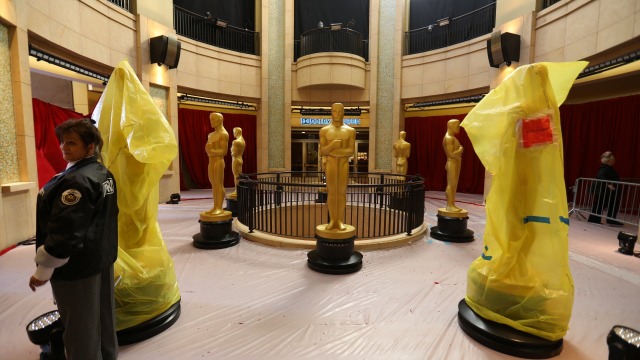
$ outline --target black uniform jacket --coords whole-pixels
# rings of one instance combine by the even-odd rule
[[[620,177],[612,166],[605,164],[601,164],[597,174],[596,177],[598,179],[614,181],[619,181]]]
[[[103,164],[99,163],[95,157],[89,157],[79,161],[71,167],[53,178],[40,190],[37,201],[36,230],[36,249],[43,245],[49,255],[62,259],[69,258],[67,263],[55,269],[51,279],[72,280],[84,278],[97,274],[116,261],[118,248],[118,213],[116,183],[112,175]]]

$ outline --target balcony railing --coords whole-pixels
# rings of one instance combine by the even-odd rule
[[[174,5],[174,27],[177,34],[203,43],[230,50],[255,55],[259,55],[259,34],[256,32],[236,27],[223,22],[217,24],[219,19],[209,19],[203,16]]]
[[[562,0],[544,0],[542,5],[542,9],[545,9],[561,1]]]
[[[239,179],[238,189],[238,221],[247,227],[251,234],[254,230],[275,235],[302,239],[314,237],[316,226],[328,222],[327,196],[323,173],[319,172],[275,172],[255,174],[242,174]],[[346,205],[343,221],[356,227],[358,239],[393,236],[405,233],[409,235],[424,223],[424,180],[419,176],[408,176],[392,174],[350,173],[346,194]]]
[[[106,0],[109,2],[129,12],[131,11],[130,8],[130,0]]]
[[[421,28],[409,31],[405,33],[405,55],[420,53],[450,46],[459,43],[490,33],[493,29],[495,25],[495,17],[496,5],[495,2],[471,12],[451,19],[443,19],[434,24]]]
[[[303,56],[317,53],[330,52],[342,52],[356,55],[361,57],[368,61],[368,41],[362,39],[362,35],[359,32],[349,29],[332,30],[328,27],[309,30],[305,32],[300,36],[300,40],[294,41],[294,61]]]

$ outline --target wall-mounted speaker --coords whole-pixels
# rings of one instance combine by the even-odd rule
[[[162,35],[150,39],[150,62],[160,65],[165,64],[171,69],[178,67],[181,49],[181,42],[176,39]]]
[[[487,42],[487,51],[490,67],[498,68],[502,63],[506,63],[508,67],[512,61],[519,61],[520,53],[520,35],[509,33],[502,33],[499,31],[491,33],[491,38]]]

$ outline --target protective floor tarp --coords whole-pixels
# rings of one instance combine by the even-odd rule
[[[460,329],[457,318],[457,304],[465,296],[467,272],[470,264],[482,251],[481,237],[485,226],[484,210],[477,196],[458,195],[459,205],[469,211],[468,227],[475,232],[476,240],[465,244],[441,242],[427,236],[411,244],[397,248],[364,252],[364,268],[355,274],[335,276],[316,273],[306,266],[306,250],[273,248],[242,239],[238,246],[219,250],[201,250],[193,247],[191,236],[199,231],[198,212],[211,206],[211,199],[188,200],[192,198],[210,197],[210,191],[182,193],[180,205],[160,205],[158,218],[169,253],[173,259],[182,297],[182,314],[176,323],[166,331],[148,340],[120,348],[120,359],[464,359],[513,359],[475,342]],[[590,224],[572,217],[569,234],[570,265],[575,285],[575,301],[563,351],[556,359],[607,359],[606,334],[618,323],[640,330],[640,258],[617,253],[617,234],[621,230],[635,233],[638,229],[628,226],[621,228]],[[37,359],[40,349],[28,340],[24,327],[30,320],[54,308],[48,285],[32,293],[27,285],[33,266],[34,246],[21,246],[0,257],[0,342],[2,359]],[[437,208],[445,203],[443,193],[429,193],[425,201],[426,211],[425,220],[432,226],[436,225]]]

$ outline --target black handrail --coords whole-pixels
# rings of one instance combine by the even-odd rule
[[[361,34],[354,30],[346,28],[342,28],[338,30],[333,30],[329,27],[323,27],[309,30],[300,35],[300,40],[294,41],[294,61],[303,56],[317,53],[330,52],[340,52],[353,54],[359,56],[368,61],[368,41],[363,39]]]
[[[271,173],[243,174],[239,177],[238,189],[238,221],[246,226],[251,233],[255,230],[276,235],[299,238],[313,238],[315,226],[328,222],[328,209],[326,203],[326,185],[323,181],[324,172],[269,172]],[[345,208],[344,221],[355,226],[358,232],[358,238],[384,237],[405,233],[410,236],[412,231],[424,223],[424,180],[419,176],[408,176],[393,174],[351,173],[347,189],[347,207]]]
[[[544,0],[542,5],[542,9],[545,9],[561,1],[562,0]]]
[[[405,32],[405,45],[404,54],[407,55],[429,51],[453,45],[459,43],[490,33],[495,26],[495,19],[496,3],[494,2],[468,13],[448,20],[448,22],[442,22]]]
[[[216,19],[210,19],[204,16],[174,5],[174,27],[177,34],[194,40],[222,48],[248,54],[259,55],[259,33],[250,30],[244,29],[226,23],[220,23],[225,26],[216,25]]]
[[[130,0],[106,0],[109,2],[129,12],[131,11],[130,8]]]

